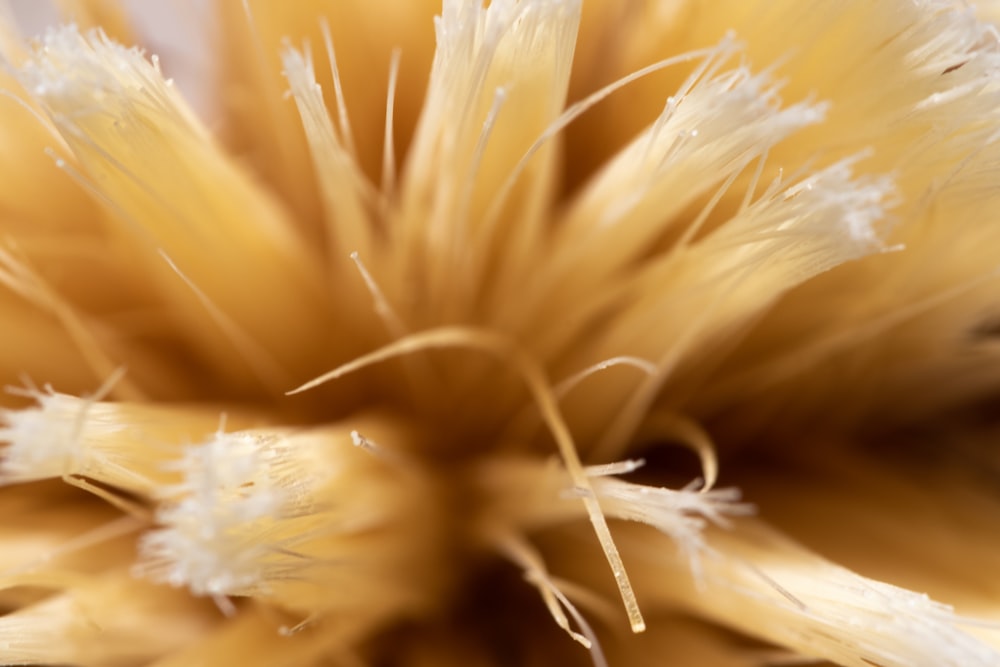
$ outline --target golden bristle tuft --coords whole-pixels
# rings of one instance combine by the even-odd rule
[[[997,244],[1000,240],[1000,51],[994,3],[953,0],[538,0],[220,1],[165,8],[197,22],[180,39],[208,31],[211,62],[193,63],[167,45],[165,30],[134,4],[110,0],[56,1],[65,23],[25,41],[13,24],[30,2],[5,4],[0,22],[0,381],[9,387],[0,415],[0,664],[179,667],[189,665],[698,665],[732,667],[823,661],[855,667],[1000,665],[1000,605],[991,574],[1000,544],[992,535],[1000,368]]]

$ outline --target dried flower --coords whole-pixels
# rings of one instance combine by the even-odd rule
[[[658,0],[519,0],[216,2],[215,66],[200,81],[215,103],[211,124],[191,108],[142,43],[134,18],[112,0],[60,2],[70,24],[27,43],[3,23],[0,119],[0,314],[4,322],[0,377],[13,388],[1,411],[0,663],[93,665],[385,665],[682,664],[742,666],[820,661],[864,665],[1000,665],[1000,590],[994,590],[997,455],[993,450],[1000,369],[996,248],[1000,240],[1000,44],[987,2],[980,17],[957,0]]]

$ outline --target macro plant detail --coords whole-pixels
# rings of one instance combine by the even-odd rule
[[[995,433],[1000,370],[996,247],[1000,239],[1000,45],[990,2],[974,8],[956,0],[434,0],[212,2],[211,65],[197,71],[207,97],[194,108],[170,75],[184,54],[154,55],[157,36],[114,0],[58,2],[66,24],[25,39],[9,11],[1,26],[0,189],[0,373],[9,390],[0,410],[0,664],[149,665],[787,665],[1000,665],[1000,590],[989,574],[998,552]]]

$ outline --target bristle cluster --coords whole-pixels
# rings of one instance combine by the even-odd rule
[[[258,597],[289,611],[320,618],[330,614],[373,614],[376,618],[400,613],[402,609],[427,604],[427,589],[434,589],[433,576],[411,581],[412,568],[424,564],[424,555],[436,552],[438,506],[433,492],[427,492],[418,470],[388,462],[362,445],[369,441],[356,430],[345,426],[303,431],[262,430],[219,433],[202,444],[192,446],[171,466],[183,479],[158,490],[160,528],[145,535],[140,543],[144,558],[137,571],[154,580],[189,589],[196,595],[220,598],[227,596]],[[373,428],[382,437],[413,438],[409,430],[377,424]]]
[[[5,664],[63,664],[73,662],[89,664],[122,665],[143,663],[184,646],[212,624],[207,609],[194,608],[184,596],[174,591],[136,580],[126,571],[116,571],[74,582],[63,592],[58,592],[41,602],[0,617],[0,648]]]
[[[121,47],[99,34],[81,35],[74,27],[48,31],[37,54],[20,67],[19,80],[47,110],[55,126],[76,156],[74,168],[109,213],[104,222],[109,245],[125,244],[133,254],[128,265],[146,292],[143,301],[129,306],[160,310],[176,326],[183,344],[191,347],[204,364],[245,384],[250,382],[276,392],[289,382],[289,373],[302,371],[307,354],[325,329],[329,308],[321,304],[318,261],[293,234],[286,214],[239,167],[229,161],[156,66],[138,50]]]
[[[837,664],[861,667],[872,663],[898,667],[920,663],[931,655],[936,665],[992,665],[997,651],[989,644],[973,637],[951,607],[934,602],[924,595],[867,579],[817,557],[767,527],[753,521],[739,521],[729,531],[715,531],[706,539],[714,553],[701,559],[701,575],[696,584],[650,591],[666,604],[709,616],[726,618],[731,626],[746,630],[754,626],[757,635],[805,653],[821,655]],[[688,568],[685,559],[668,566],[663,546],[649,535],[633,532],[622,538],[635,548],[635,569],[666,576],[674,568]]]
[[[35,406],[18,409],[4,409],[0,415],[3,425],[0,437],[6,444],[0,470],[5,483],[23,482],[71,476],[86,477],[120,490],[147,498],[153,497],[161,486],[172,483],[176,476],[171,467],[181,445],[194,441],[213,431],[224,417],[222,411],[204,407],[174,407],[84,399],[52,391],[27,390],[18,392],[35,401]],[[232,424],[249,424],[263,419],[236,413],[230,417]]]
[[[655,660],[735,667],[811,658],[855,666],[1000,665],[1000,638],[963,618],[1000,619],[996,587],[976,581],[1000,548],[987,523],[998,507],[973,465],[990,446],[977,434],[1000,393],[997,280],[1000,204],[1000,42],[995,28],[957,0],[734,0],[625,3],[608,0],[393,0],[341,2],[219,2],[218,135],[189,108],[156,59],[97,30],[53,28],[29,46],[0,21],[0,146],[0,320],[0,382],[38,380],[46,389],[12,390],[0,416],[0,664],[156,665],[476,665],[485,663],[639,665]],[[85,26],[107,21],[110,35],[134,35],[113,0],[65,2]]]
[[[183,482],[161,490],[163,500],[171,503],[159,513],[158,520],[170,528],[146,535],[143,548],[150,562],[148,567],[153,577],[176,586],[187,586],[197,595],[245,595],[269,592],[264,582],[287,577],[292,573],[266,561],[277,553],[295,551],[294,539],[307,539],[295,533],[284,539],[278,536],[266,541],[259,539],[274,523],[298,517],[309,508],[296,508],[293,495],[296,488],[309,489],[310,483],[304,468],[280,469],[290,461],[287,447],[281,447],[278,436],[265,434],[220,434],[207,443],[187,450],[176,466],[184,474]]]

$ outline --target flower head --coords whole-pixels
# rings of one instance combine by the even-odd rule
[[[633,2],[585,0],[215,2],[214,63],[199,73],[207,98],[192,106],[169,74],[184,55],[144,51],[160,37],[113,1],[62,3],[69,23],[28,42],[1,26],[0,177],[0,377],[14,388],[1,411],[0,663],[113,665],[268,664],[762,664],[812,658],[848,665],[992,665],[1000,662],[1000,635],[972,623],[1000,618],[987,569],[996,558],[990,417],[1000,383],[995,321],[1000,303],[993,249],[1000,240],[1000,46],[987,3],[978,14],[957,0],[740,0]]]

